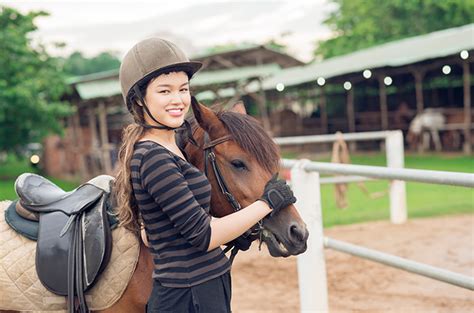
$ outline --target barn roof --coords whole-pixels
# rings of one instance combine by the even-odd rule
[[[398,67],[423,61],[433,59],[459,54],[463,50],[474,50],[474,24],[469,24],[464,26],[434,32],[427,34],[395,41],[336,57],[302,66],[285,69],[265,80],[263,84],[264,89],[274,89],[278,83],[282,83],[286,86],[293,86],[317,80],[318,77],[329,78],[362,71],[366,69],[372,69],[388,67]]]

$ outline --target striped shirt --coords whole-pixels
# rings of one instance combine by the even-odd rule
[[[211,187],[205,175],[187,161],[155,142],[151,141],[144,141],[135,143],[135,148],[131,163],[131,176],[134,195],[145,225],[155,266],[153,275],[164,287],[189,287],[202,283],[226,273],[230,270],[230,263],[220,248],[207,252],[211,234],[210,219],[210,207]]]

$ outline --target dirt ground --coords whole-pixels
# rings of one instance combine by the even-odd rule
[[[334,251],[325,249],[330,312],[474,312],[474,292],[465,289]],[[386,221],[335,227],[325,230],[325,236],[357,244],[466,275],[474,276],[474,214],[436,218],[413,219],[402,225],[392,225]],[[299,293],[297,279],[296,257],[278,259],[270,257],[264,245],[260,253],[255,243],[250,250],[237,255],[233,268],[233,312],[239,313],[264,312],[299,312]]]

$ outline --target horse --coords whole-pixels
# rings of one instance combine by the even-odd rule
[[[416,115],[414,119],[410,123],[409,130],[407,136],[407,141],[413,150],[418,146],[420,151],[427,149],[429,146],[429,135],[433,140],[436,151],[441,151],[442,147],[439,135],[439,131],[443,129],[446,123],[446,119],[444,115],[438,110],[429,108]]]
[[[279,155],[277,146],[272,139],[255,119],[247,115],[242,103],[237,104],[229,110],[217,112],[208,108],[194,100],[192,104],[194,118],[189,119],[192,132],[191,138],[183,132],[177,134],[178,142],[182,142],[182,147],[190,162],[199,169],[206,172],[212,187],[211,202],[211,215],[218,218],[230,214],[235,211],[235,202],[244,208],[260,197],[266,183],[279,169]],[[275,215],[266,217],[259,225],[257,232],[247,238],[252,241],[258,239],[266,245],[271,256],[276,257],[286,257],[303,253],[307,247],[308,231],[295,206],[290,205]],[[123,313],[144,312],[147,301],[152,289],[152,275],[154,264],[150,253],[141,240],[137,266],[121,298],[110,307],[96,312],[111,313]],[[211,162],[208,157],[213,154],[215,162]],[[234,199],[234,203],[228,199],[230,193]],[[221,184],[225,184],[225,192],[222,192]],[[0,311],[4,313],[14,311]],[[0,207],[0,212],[5,209]]]

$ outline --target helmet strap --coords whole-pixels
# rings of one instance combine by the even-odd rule
[[[149,110],[139,89],[137,85],[136,86],[135,84],[133,88],[135,93],[138,97],[141,104],[145,111],[148,115],[154,122],[158,124],[159,125],[151,125],[143,123],[136,123],[147,129],[151,129],[151,128],[155,129],[174,130],[175,130],[181,127],[183,125],[181,125],[177,127],[170,127],[156,120]]]

